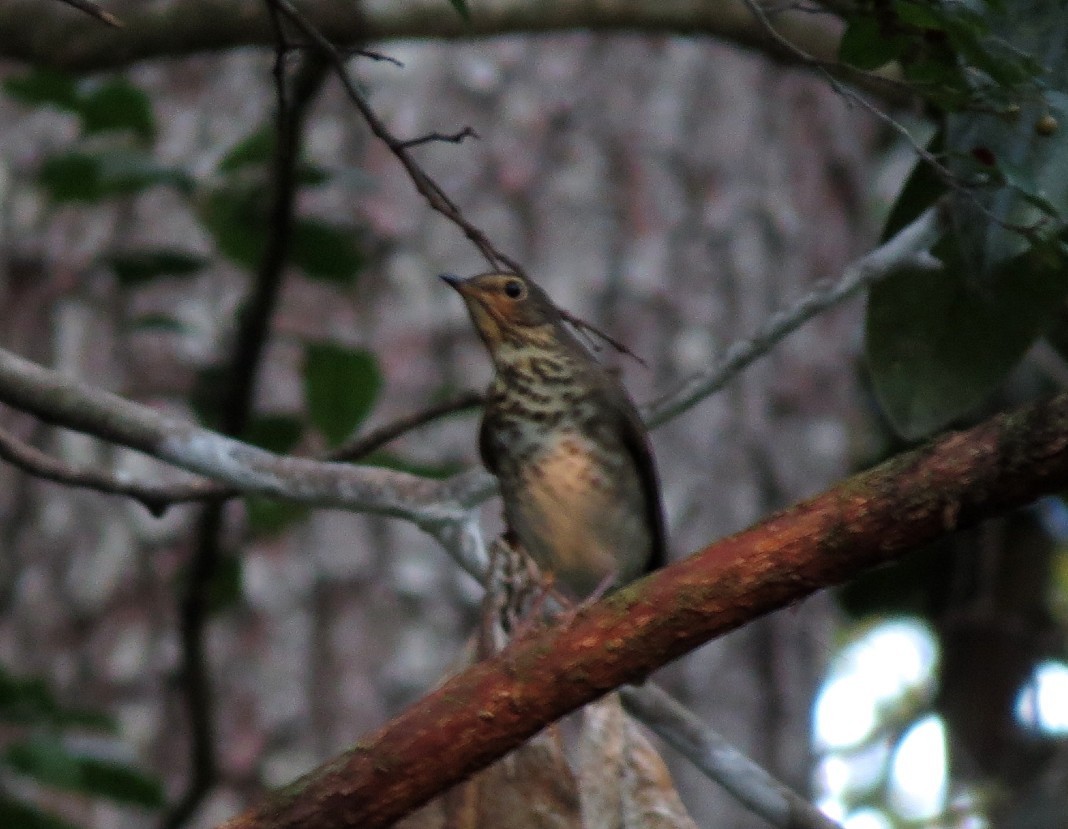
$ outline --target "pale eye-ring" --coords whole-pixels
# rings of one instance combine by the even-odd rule
[[[523,285],[519,280],[513,279],[505,283],[504,288],[504,292],[509,298],[516,299],[520,298],[523,293]]]

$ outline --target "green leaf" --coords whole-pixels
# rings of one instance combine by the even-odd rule
[[[256,496],[248,496],[246,500],[247,519],[250,532],[257,537],[276,537],[296,523],[305,519],[311,510],[306,505],[287,501],[282,501]]]
[[[471,21],[471,14],[466,0],[449,0],[450,3],[464,21],[470,23]]]
[[[290,260],[310,277],[335,282],[351,283],[363,266],[363,256],[354,241],[352,231],[314,219],[298,219],[294,225],[291,243]]]
[[[220,364],[206,365],[198,371],[188,398],[191,406],[200,423],[209,428],[218,428],[222,418],[222,407],[225,390],[224,384],[228,381],[228,368]]]
[[[907,439],[917,439],[945,425],[978,405],[1000,382],[1052,320],[1057,308],[1068,294],[1068,274],[1065,259],[1054,245],[1041,249],[1032,249],[999,265],[978,285],[971,280],[971,272],[951,257],[942,272],[902,271],[872,288],[867,309],[866,351],[878,399],[895,429]]]
[[[896,59],[901,51],[901,42],[896,38],[889,38],[884,36],[878,21],[872,16],[855,16],[850,22],[839,44],[839,60],[861,69],[874,70]]]
[[[38,182],[55,202],[91,202],[114,196],[128,194],[159,185],[170,185],[184,191],[191,189],[193,181],[180,169],[158,164],[152,157],[139,152],[127,150],[113,150],[97,154],[75,151],[53,156],[45,161],[38,172]]]
[[[409,460],[395,454],[387,452],[376,452],[359,460],[361,465],[374,466],[405,472],[422,477],[433,479],[445,479],[462,471],[466,468],[466,464],[460,460],[431,463]]]
[[[105,262],[115,273],[121,286],[133,287],[160,277],[191,276],[207,266],[208,260],[197,254],[174,248],[145,248],[115,253],[105,258]]]
[[[129,332],[154,332],[170,334],[187,334],[192,332],[191,327],[176,317],[162,312],[153,312],[135,316],[124,325]]]
[[[306,347],[304,382],[306,400],[311,420],[331,445],[337,445],[353,432],[370,411],[379,391],[382,382],[374,354],[364,350],[353,350],[331,343],[313,343]]]
[[[77,826],[49,813],[40,810],[33,806],[0,795],[0,826],[9,827],[13,829],[80,829]]]
[[[285,415],[262,415],[254,418],[241,436],[243,441],[278,454],[289,454],[300,440],[304,431],[304,424],[299,418]]]
[[[886,221],[882,236],[882,242],[891,238],[913,221],[943,195],[948,188],[943,178],[929,164],[918,158],[895,202]],[[929,152],[937,157],[943,150],[943,131],[938,131],[927,146]]]
[[[111,732],[115,727],[110,718],[98,713],[74,709],[64,709],[58,702],[43,680],[35,677],[17,679],[0,667],[0,722],[5,722],[25,725],[36,724],[61,725],[72,725]]]
[[[83,755],[69,750],[58,738],[41,735],[29,740],[10,744],[4,754],[5,763],[16,771],[51,787],[109,799],[120,802],[155,808],[162,806],[164,801],[162,788],[159,782],[126,765]]]
[[[249,166],[265,166],[272,160],[275,149],[276,139],[276,131],[266,126],[262,126],[234,145],[220,161],[218,167],[219,171],[223,173],[230,173]]]
[[[85,96],[78,107],[81,114],[83,129],[86,134],[114,131],[129,131],[139,138],[143,144],[152,144],[156,135],[156,126],[150,98],[144,91],[122,78],[117,78],[102,85]]]
[[[202,207],[202,219],[220,252],[238,265],[250,270],[255,269],[263,257],[266,245],[266,234],[267,218],[262,188],[223,188],[210,193]]]
[[[78,107],[80,98],[74,77],[56,70],[43,68],[34,70],[29,73],[8,78],[3,83],[4,90],[9,96],[26,105],[50,105],[62,110],[75,111]]]
[[[216,563],[215,569],[207,586],[207,604],[211,613],[219,613],[235,606],[242,596],[243,574],[243,565],[241,557],[231,552],[226,552],[221,555]]]

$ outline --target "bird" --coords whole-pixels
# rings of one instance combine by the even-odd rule
[[[439,277],[459,293],[494,366],[479,431],[479,451],[485,467],[498,479],[506,527],[554,587],[560,585],[571,598],[590,602],[663,565],[666,558],[666,537],[660,486],[646,427],[618,377],[601,365],[565,324],[565,315],[535,282],[512,272],[488,272],[465,278],[445,273]]]

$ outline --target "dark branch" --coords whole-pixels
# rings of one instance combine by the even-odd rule
[[[460,144],[467,138],[473,138],[480,141],[480,137],[474,129],[469,126],[466,126],[453,134],[446,134],[435,131],[419,137],[398,142],[399,146],[405,149],[408,149],[428,143],[437,142]]]
[[[118,29],[123,28],[124,24],[117,17],[90,0],[59,0],[59,1],[83,12],[108,25]]]
[[[274,71],[277,113],[276,145],[272,168],[268,237],[253,291],[240,316],[234,350],[226,376],[218,429],[226,436],[238,437],[246,430],[251,415],[254,392],[288,260],[298,182],[297,172],[304,118],[326,75],[327,64],[315,53],[304,56],[289,89],[285,63],[289,46],[273,1],[266,1],[275,28],[276,40]],[[205,507],[197,528],[195,550],[189,565],[185,590],[180,605],[181,687],[191,732],[190,751],[190,778],[185,791],[163,819],[163,829],[176,829],[186,822],[217,780],[214,715],[210,675],[205,654],[204,642],[209,610],[210,587],[222,555],[223,502],[217,498]]]
[[[475,391],[467,391],[454,398],[431,406],[421,411],[405,416],[345,443],[328,453],[324,460],[353,462],[367,456],[404,434],[446,415],[481,406],[485,399],[483,394]]]

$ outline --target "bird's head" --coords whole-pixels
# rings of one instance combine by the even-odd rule
[[[549,346],[558,335],[561,316],[559,311],[541,288],[516,274],[491,272],[466,278],[441,273],[440,277],[458,292],[464,300],[478,332],[490,352],[496,355],[502,347]]]

